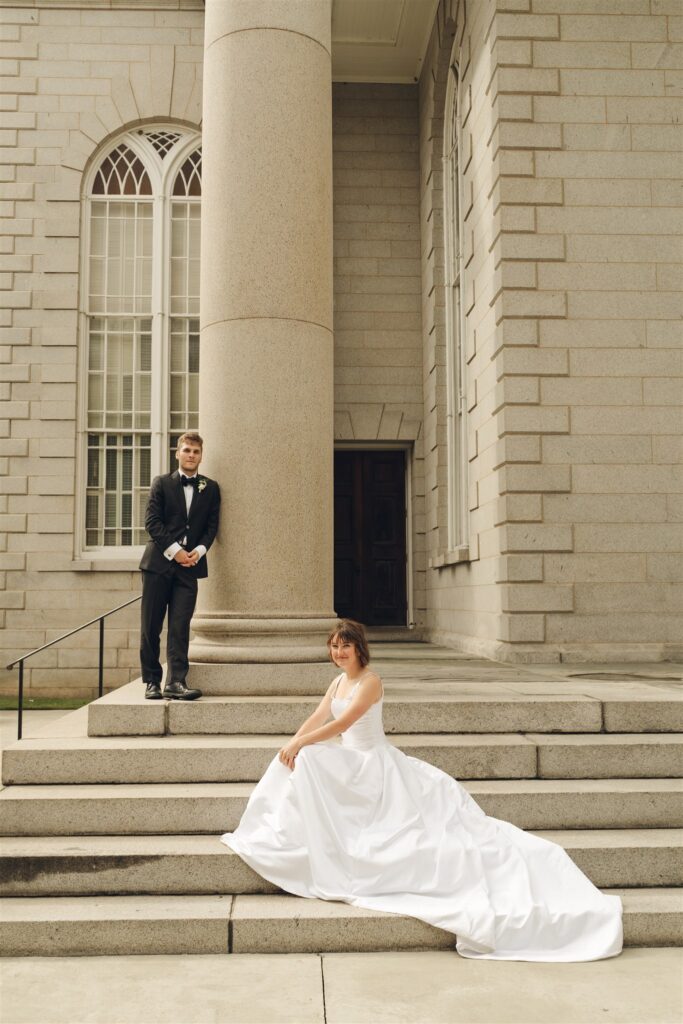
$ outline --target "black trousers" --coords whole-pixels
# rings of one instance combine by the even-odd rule
[[[165,617],[168,611],[167,648],[167,682],[185,682],[189,666],[188,653],[191,620],[196,604],[198,585],[196,577],[187,569],[174,565],[173,572],[167,575],[142,570],[141,636],[140,651],[142,681],[161,683],[163,673],[159,659],[160,649],[160,637]]]

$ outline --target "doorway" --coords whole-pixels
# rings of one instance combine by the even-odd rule
[[[335,452],[335,466],[334,470],[335,546],[334,594],[336,614],[340,617],[353,618],[369,626],[405,626],[407,618],[406,583],[407,554],[406,539],[406,478],[405,451],[340,450]]]

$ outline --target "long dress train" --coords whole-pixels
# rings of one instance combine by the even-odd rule
[[[275,757],[253,792],[236,832],[224,834],[221,840],[262,876],[286,891],[302,897],[341,901],[364,908],[412,916],[457,935],[456,950],[464,957],[532,961],[589,961],[618,955],[622,947],[621,900],[601,893],[559,846],[485,814],[460,783],[432,765],[404,754],[388,742],[383,731],[381,699],[342,735],[341,742],[331,741],[302,747],[292,772]],[[354,694],[345,699],[333,697],[332,715],[339,718]]]

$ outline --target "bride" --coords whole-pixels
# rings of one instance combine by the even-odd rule
[[[224,834],[221,840],[265,879],[298,896],[341,901],[363,908],[412,916],[457,935],[457,952],[466,957],[505,960],[584,961],[616,956],[623,948],[620,898],[601,894],[559,846],[487,815],[459,783],[432,765],[402,753],[387,741],[382,726],[383,687],[379,676],[368,668],[370,658],[363,625],[343,619],[327,640],[331,658],[340,670],[317,708],[276,756],[253,792],[236,832]],[[341,744],[331,741],[341,734]]]

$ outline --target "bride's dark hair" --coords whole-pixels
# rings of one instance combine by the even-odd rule
[[[366,667],[370,660],[369,648],[364,626],[360,623],[350,619],[341,619],[328,636],[327,644],[329,652],[331,643],[335,640],[339,640],[354,644],[362,667]]]

